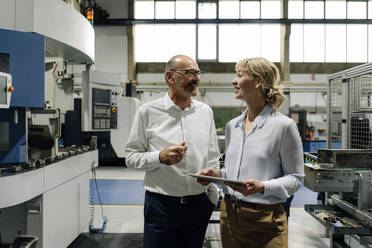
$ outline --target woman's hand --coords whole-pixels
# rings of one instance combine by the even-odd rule
[[[202,175],[216,177],[221,177],[222,175],[221,171],[211,168],[208,168],[204,169],[196,173],[198,175]],[[197,179],[197,182],[205,186],[209,184],[210,183],[209,181],[205,181],[200,179]]]
[[[242,185],[231,183],[225,183],[226,185],[230,187],[234,190],[239,192],[245,196],[250,195],[257,193],[263,193],[264,191],[264,184],[258,180],[250,179],[242,182],[246,185]]]

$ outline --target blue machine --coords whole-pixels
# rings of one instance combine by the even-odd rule
[[[12,77],[12,84],[14,88],[11,99],[9,109],[0,109],[0,137],[0,168],[11,164],[26,162],[27,151],[26,136],[27,132],[26,119],[26,108],[44,108],[45,46],[45,37],[38,34],[0,29],[0,72],[9,73]]]
[[[327,147],[326,141],[324,140],[316,140],[308,141],[304,140],[302,141],[303,145],[303,151],[306,152],[315,153],[320,149],[326,149]],[[332,141],[331,146],[332,149],[341,149],[342,147],[342,146],[341,142]]]

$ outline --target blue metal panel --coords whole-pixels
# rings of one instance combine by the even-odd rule
[[[11,107],[37,107],[44,108],[44,88],[45,66],[45,37],[39,34],[15,31],[0,29],[0,53],[4,53],[9,54],[10,72],[15,90],[12,94],[11,103]]]
[[[303,145],[303,151],[306,152],[315,153],[320,149],[325,149],[327,148],[326,143],[326,141],[306,141],[304,140],[302,141]],[[341,149],[342,147],[342,143],[333,141],[331,144],[330,150],[331,149]]]
[[[315,141],[303,141],[303,151],[305,152],[316,153],[318,149],[325,149],[326,147],[326,141],[321,140],[323,141],[313,140]]]
[[[0,122],[9,122],[9,151],[0,152],[0,168],[2,164],[21,163],[26,161],[26,122],[25,124],[26,117],[25,112],[25,108],[17,108],[18,114],[18,123],[14,123],[14,114],[15,108],[10,108],[9,110],[5,109],[0,109]]]

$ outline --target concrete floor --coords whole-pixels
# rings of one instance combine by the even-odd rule
[[[307,213],[304,211],[303,207],[298,207],[294,208],[291,208],[291,215],[289,219],[289,247],[296,248],[308,247],[317,248],[324,248],[329,247],[330,242],[328,238],[322,238],[324,231],[323,226]],[[103,206],[104,215],[108,218],[106,233],[143,233],[143,206]],[[143,179],[144,175],[144,171],[133,170],[122,167],[99,167],[97,170],[97,179]],[[206,240],[210,247],[217,248],[221,247],[219,233],[219,224],[210,224],[207,230]],[[100,226],[101,207],[94,207],[95,213],[95,225]],[[212,218],[217,220],[219,217],[219,213],[215,212]]]

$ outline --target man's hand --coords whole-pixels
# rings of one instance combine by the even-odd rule
[[[212,168],[208,168],[204,169],[196,173],[196,174],[201,175],[217,177],[221,177],[222,175],[220,171]],[[200,179],[197,179],[197,182],[205,186],[209,184],[210,183],[209,181],[205,181]]]
[[[179,145],[170,146],[160,152],[159,157],[160,162],[169,165],[173,165],[179,163],[185,155],[186,153],[187,147],[185,146],[185,142],[183,142]]]
[[[239,192],[245,196],[250,195],[257,193],[263,193],[264,191],[264,184],[258,180],[250,179],[251,180],[244,181],[242,182],[246,185],[242,185],[231,183],[225,183],[226,185],[230,187],[234,190]]]

